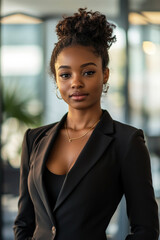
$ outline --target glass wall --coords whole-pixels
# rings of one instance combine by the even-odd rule
[[[132,123],[144,129],[147,135],[151,135],[160,136],[160,95],[159,93],[160,89],[160,85],[159,76],[160,72],[159,68],[160,62],[160,27],[155,25],[141,25],[139,26],[131,26],[129,30],[130,56],[129,62],[130,70],[130,82],[129,89],[131,112],[131,117]]]
[[[153,184],[158,204],[160,207],[160,66],[160,24],[147,24],[143,25],[131,25],[129,31],[130,55],[129,62],[130,70],[129,91],[130,101],[131,119],[131,123],[135,126],[143,129],[146,136],[146,142],[148,146],[150,152],[152,171]]]
[[[17,204],[19,188],[19,173],[20,159],[21,145],[26,128],[39,126],[42,122],[42,116],[44,100],[43,84],[43,37],[43,24],[2,24],[1,55],[1,59],[2,63],[1,68],[3,95],[3,115],[2,134],[1,138],[2,144],[1,153],[3,161],[3,194],[2,198],[3,214],[3,221],[4,225],[3,230],[3,236],[5,240],[13,239],[12,225],[17,212]]]

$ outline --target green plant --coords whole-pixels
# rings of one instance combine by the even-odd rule
[[[41,107],[39,102],[34,99],[33,97],[23,93],[25,91],[15,86],[11,88],[4,88],[3,91],[2,104],[3,118],[3,122],[10,118],[16,118],[19,122],[20,125],[27,125],[36,126],[40,125],[42,116],[42,107]],[[35,105],[35,111],[33,110],[34,106],[32,105]]]

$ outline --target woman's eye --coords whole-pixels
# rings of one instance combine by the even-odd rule
[[[90,76],[94,74],[96,72],[94,71],[86,71],[88,72],[84,72],[84,76]]]
[[[64,79],[66,79],[70,77],[72,75],[68,73],[62,73],[64,74],[60,74],[60,77]]]

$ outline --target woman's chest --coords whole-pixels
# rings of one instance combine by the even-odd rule
[[[81,153],[85,147],[89,137],[85,137],[84,139],[77,140],[70,142],[65,138],[60,135],[54,143],[52,148],[51,148],[46,161],[46,165],[48,169],[52,172],[56,174],[62,175],[63,174],[67,174],[76,162]]]

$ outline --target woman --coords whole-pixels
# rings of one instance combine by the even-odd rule
[[[100,101],[103,88],[107,90],[106,86],[109,76],[108,61],[109,63],[108,49],[116,39],[113,33],[114,24],[109,24],[104,15],[97,12],[88,12],[84,9],[79,9],[79,12],[70,17],[65,18],[57,24],[56,30],[59,40],[53,51],[50,64],[51,70],[55,77],[57,87],[63,99],[68,105],[68,113],[57,123],[27,131],[24,138],[23,144],[20,185],[19,212],[14,224],[15,240],[22,240],[26,239],[47,240],[53,239],[60,240],[106,240],[105,231],[124,193],[127,204],[127,211],[131,226],[131,232],[125,240],[158,240],[158,220],[157,207],[154,196],[151,176],[149,155],[145,145],[142,131],[132,127],[113,120],[107,111],[101,110]]]

